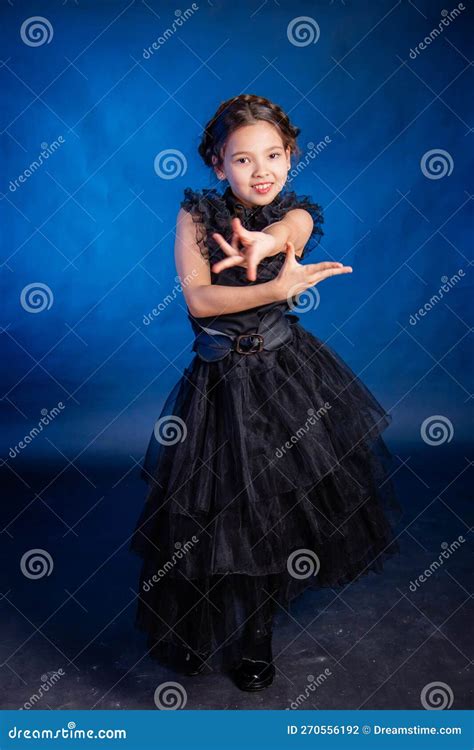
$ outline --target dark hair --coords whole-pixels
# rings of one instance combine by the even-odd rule
[[[213,155],[217,157],[216,166],[222,166],[222,156],[221,151],[226,141],[234,131],[243,126],[253,124],[260,120],[268,122],[276,127],[280,132],[285,149],[289,146],[291,154],[299,155],[300,151],[296,139],[300,132],[300,128],[292,125],[287,115],[278,105],[263,97],[250,94],[241,94],[222,103],[210,121],[206,124],[198,150],[205,164],[210,167],[214,166],[212,159]]]

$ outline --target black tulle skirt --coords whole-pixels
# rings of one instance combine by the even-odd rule
[[[135,626],[148,633],[154,656],[170,666],[182,646],[212,653],[207,663],[216,668],[227,667],[241,658],[244,630],[249,623],[263,635],[271,632],[275,613],[287,610],[291,600],[306,589],[342,586],[371,571],[381,573],[385,560],[400,550],[394,530],[401,514],[391,475],[395,467],[381,434],[392,420],[372,394],[336,352],[296,322],[291,343],[278,350],[245,356],[235,353],[218,362],[205,363],[196,356],[169,395],[155,425],[142,467],[142,477],[148,484],[147,498],[131,542],[131,549],[143,558]]]

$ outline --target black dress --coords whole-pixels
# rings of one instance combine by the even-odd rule
[[[275,613],[287,609],[290,601],[305,589],[342,586],[369,572],[381,572],[385,559],[400,550],[393,529],[401,514],[391,478],[392,457],[380,435],[392,419],[346,363],[329,346],[306,330],[286,301],[214,318],[189,318],[196,337],[204,328],[235,334],[257,331],[264,317],[287,314],[291,317],[291,339],[278,349],[245,355],[234,351],[212,362],[195,355],[167,398],[151,435],[140,476],[148,483],[148,495],[131,541],[131,549],[143,558],[135,626],[148,633],[154,656],[172,667],[182,646],[212,653],[208,663],[220,670],[240,660],[246,627],[251,624],[261,636],[271,632]],[[228,188],[222,195],[213,189],[196,192],[187,187],[181,205],[193,216],[200,252],[213,263],[226,256],[210,235],[217,230],[230,242],[232,216],[238,215],[247,229],[258,230],[281,219],[290,208],[303,207],[313,215],[314,229],[303,258],[322,236],[320,206],[285,189],[267,206],[246,209]],[[240,286],[274,279],[284,262],[285,252],[264,259],[257,268],[257,282],[248,282],[245,268],[233,267],[210,277],[213,284]]]

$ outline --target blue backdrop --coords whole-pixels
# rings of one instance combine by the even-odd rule
[[[202,129],[221,101],[241,92],[263,95],[279,103],[300,128],[301,157],[294,164],[290,187],[319,201],[325,212],[325,237],[308,261],[340,259],[354,267],[353,275],[329,280],[319,286],[320,304],[301,316],[301,322],[340,353],[395,417],[386,439],[420,443],[420,429],[425,419],[442,417],[440,429],[459,445],[467,435],[469,386],[469,252],[472,246],[472,70],[466,53],[473,25],[471,7],[448,14],[442,3],[300,2],[295,16],[294,3],[195,4],[178,10],[168,2],[2,2],[2,201],[4,334],[3,405],[3,455],[13,469],[38,460],[65,461],[124,456],[131,464],[140,458],[165,397],[191,358],[192,335],[177,282],[173,256],[175,221],[184,187],[211,187],[218,183],[196,154]],[[42,429],[24,448],[20,442],[36,428]]]
[[[146,494],[137,470],[165,398],[191,360],[192,335],[174,265],[174,225],[184,189],[217,185],[196,154],[203,127],[221,102],[241,92],[262,95],[279,103],[301,129],[301,156],[295,161],[289,187],[321,203],[325,216],[325,237],[306,262],[331,259],[353,265],[353,274],[324,281],[300,321],[337,351],[394,416],[384,436],[395,455],[394,472],[405,514],[398,536],[403,551],[383,575],[301,601],[279,637],[295,645],[282,657],[283,673],[290,674],[265,701],[266,708],[285,709],[306,683],[306,670],[319,674],[313,634],[335,663],[333,682],[318,692],[316,709],[427,708],[419,698],[435,679],[450,690],[454,709],[469,709],[467,601],[471,566],[464,543],[450,557],[448,544],[469,532],[468,433],[472,374],[470,253],[472,249],[472,150],[473,68],[470,63],[473,5],[429,1],[224,2],[216,0],[179,7],[165,1],[0,0],[1,187],[2,417],[3,498],[0,528],[0,678],[1,708],[27,707],[42,678],[63,666],[66,674],[36,708],[157,709],[153,698],[159,677],[133,627],[139,562],[127,548]],[[217,677],[207,690],[190,684],[188,708],[255,708],[254,696],[240,696]],[[29,571],[41,556],[44,570]],[[440,558],[444,568],[429,576]]]

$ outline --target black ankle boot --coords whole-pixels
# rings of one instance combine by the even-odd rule
[[[272,661],[268,662],[267,661],[253,660],[244,657],[236,669],[234,669],[233,675],[235,683],[241,690],[252,692],[261,690],[272,684],[275,673],[275,668]]]
[[[195,652],[189,649],[183,649],[181,656],[180,667],[180,671],[189,676],[195,676],[200,674],[207,668],[206,660],[209,656],[209,652],[202,653],[200,652]]]
[[[240,663],[233,671],[233,677],[236,685],[242,690],[252,692],[261,690],[272,684],[275,674],[275,668],[272,659],[271,638],[271,634],[261,639],[256,640],[255,637],[245,641],[244,654]]]

